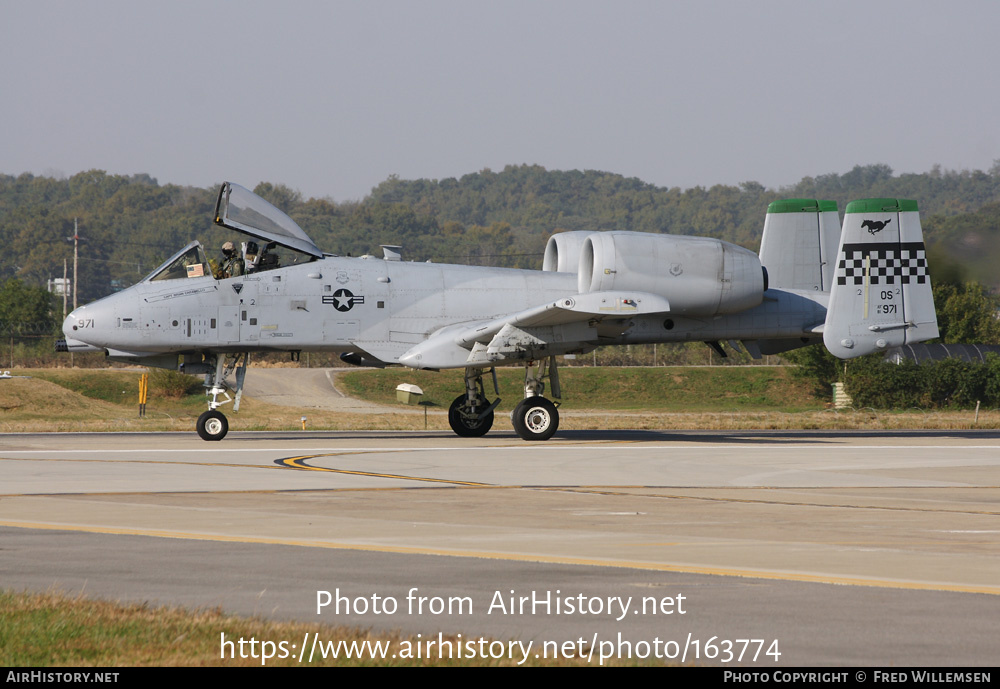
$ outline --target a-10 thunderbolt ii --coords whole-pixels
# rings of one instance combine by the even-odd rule
[[[759,254],[713,238],[617,231],[556,233],[548,240],[542,271],[401,261],[391,249],[384,256],[344,257],[323,253],[289,216],[243,187],[226,182],[220,189],[214,223],[250,237],[242,243],[243,275],[214,277],[203,246],[194,240],[133,287],[73,310],[64,322],[64,350],[105,350],[109,359],[204,374],[210,408],[197,420],[197,431],[204,440],[222,440],[229,426],[219,407],[231,401],[237,412],[251,352],[335,351],[348,363],[430,369],[465,368],[465,388],[448,409],[451,428],[460,436],[481,436],[491,429],[498,400],[494,367],[513,364],[525,366],[524,398],[512,412],[513,428],[525,440],[547,440],[558,428],[558,409],[543,393],[561,398],[556,356],[586,353],[602,345],[702,341],[722,352],[721,341],[744,347],[754,358],[821,342],[837,357],[850,358],[939,335],[916,202],[892,199],[870,199],[848,203],[842,229],[835,202],[804,200],[777,201],[769,205]],[[235,372],[232,388],[225,378]]]

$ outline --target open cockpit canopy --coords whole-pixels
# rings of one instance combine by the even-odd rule
[[[267,201],[240,185],[225,182],[220,190],[215,217],[215,223],[223,227],[243,233],[267,242],[271,242],[322,259],[323,253],[300,227],[285,213]]]

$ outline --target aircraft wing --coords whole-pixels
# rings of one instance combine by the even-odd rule
[[[626,291],[603,291],[573,295],[488,321],[452,325],[438,331],[425,341],[413,347],[398,358],[399,363],[414,368],[453,368],[469,366],[487,366],[496,361],[534,359],[595,346],[600,336],[611,333],[598,333],[598,325],[609,321],[617,324],[616,334],[629,328],[629,319],[634,316],[670,312],[668,299],[656,294]]]

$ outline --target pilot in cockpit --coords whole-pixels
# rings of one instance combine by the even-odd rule
[[[245,266],[244,261],[239,252],[235,248],[233,242],[227,241],[222,246],[222,252],[224,257],[224,261],[221,272],[223,279],[242,275],[245,271]]]
[[[259,257],[257,262],[258,270],[269,270],[278,268],[280,265],[278,254],[274,250],[277,245],[276,242],[268,242],[265,246]]]

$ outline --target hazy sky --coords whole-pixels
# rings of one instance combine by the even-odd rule
[[[924,172],[937,163],[948,169],[988,169],[1000,155],[998,67],[1000,63],[1000,3],[993,1],[906,2],[850,1],[635,2],[547,1],[188,2],[0,0],[0,172],[69,175],[95,167],[120,174],[148,173],[163,183],[209,186],[227,179],[253,188],[260,180],[284,183],[308,195],[357,200],[390,175],[437,179],[527,162],[551,169],[599,169],[680,188],[755,180],[771,188],[797,182],[802,176],[847,171],[856,164],[887,163],[897,172]]]

